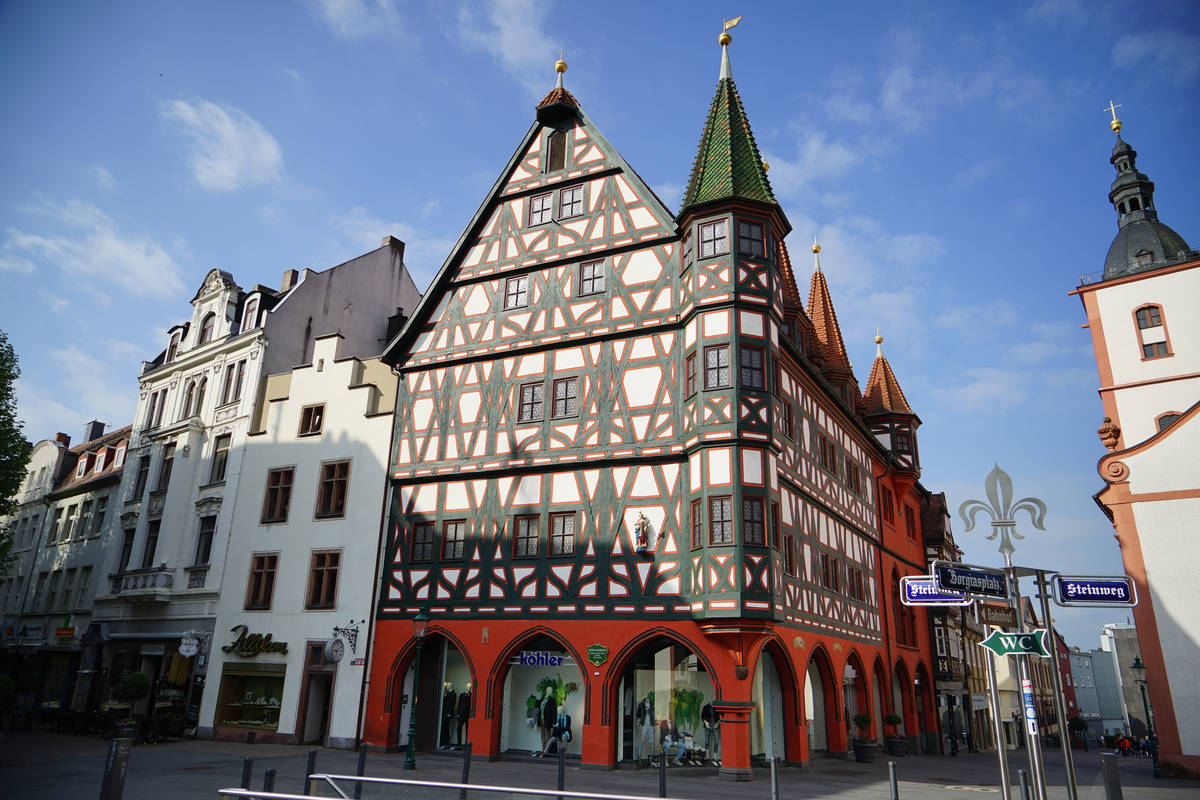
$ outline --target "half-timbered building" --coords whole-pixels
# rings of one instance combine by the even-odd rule
[[[899,576],[925,571],[918,527],[905,534],[904,521],[921,507],[914,416],[906,403],[871,406],[854,378],[819,263],[805,310],[784,241],[791,227],[772,191],[731,73],[725,33],[720,76],[680,212],[673,215],[594,125],[560,79],[408,323],[384,352],[401,376],[392,454],[390,505],[371,658],[364,738],[373,746],[406,746],[411,723],[417,748],[454,747],[470,740],[477,755],[543,752],[550,710],[566,709],[574,724],[568,754],[595,768],[626,762],[711,762],[728,778],[748,779],[756,755],[796,762],[848,750],[853,714],[870,713],[879,738],[884,714],[896,710],[913,736],[932,725],[928,632],[909,608],[888,610]],[[413,622],[422,611],[431,621],[418,637]],[[885,393],[900,390],[888,366]]]

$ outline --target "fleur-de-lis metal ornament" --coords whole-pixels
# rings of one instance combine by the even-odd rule
[[[1000,538],[999,550],[1009,562],[1015,549],[1011,538],[1022,539],[1026,538],[1016,531],[1016,511],[1024,511],[1028,513],[1033,524],[1038,530],[1045,530],[1043,523],[1047,508],[1042,500],[1030,497],[1013,502],[1013,489],[1011,477],[996,465],[985,478],[985,489],[990,505],[978,500],[967,500],[960,505],[959,512],[968,532],[973,529],[977,513],[983,511],[991,517],[992,533],[986,539],[993,540]]]

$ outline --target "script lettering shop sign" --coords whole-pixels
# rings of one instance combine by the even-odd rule
[[[222,647],[222,652],[231,653],[246,658],[251,658],[266,653],[274,653],[286,655],[288,651],[286,642],[273,640],[272,633],[261,634],[249,632],[246,625],[239,624],[229,630],[237,636],[231,644]]]
[[[935,575],[938,590],[998,598],[1007,598],[1008,594],[1007,578],[1003,572],[940,562],[935,562]]]
[[[1126,576],[1110,577],[1098,577],[1086,576],[1072,577],[1057,575],[1052,580],[1054,601],[1060,606],[1125,607],[1137,605],[1136,594],[1132,579]]]

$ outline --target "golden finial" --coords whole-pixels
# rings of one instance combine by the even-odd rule
[[[560,74],[565,72],[568,68],[567,64],[563,58],[563,52],[561,47],[560,49],[560,58],[555,62],[554,67],[555,71]]]
[[[1116,117],[1115,109],[1121,107],[1121,104],[1115,104],[1110,99],[1110,105],[1104,109],[1110,111],[1113,120],[1110,123],[1110,128],[1118,135],[1123,126],[1122,122]]]
[[[883,338],[879,332],[879,328],[877,325],[876,334],[874,341],[877,346],[877,358],[881,358],[883,357],[881,344],[882,346]]]
[[[814,242],[810,250],[815,254],[819,254],[821,251],[821,246],[817,242],[814,237]]]
[[[731,37],[728,33],[728,31],[736,26],[742,18],[740,15],[730,20],[723,20],[723,30],[718,39],[719,44],[726,47],[731,41]]]
[[[765,161],[761,161],[764,173],[769,172],[770,167],[769,163],[764,160]]]

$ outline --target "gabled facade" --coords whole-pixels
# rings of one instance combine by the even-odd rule
[[[126,673],[140,670],[152,679],[152,692],[133,712],[170,716],[173,727],[197,728],[214,639],[215,620],[221,595],[246,436],[266,400],[262,391],[266,376],[310,361],[317,337],[338,332],[344,337],[344,357],[377,354],[401,309],[413,309],[420,297],[403,264],[403,243],[388,236],[380,248],[322,272],[285,270],[279,290],[258,286],[244,291],[225,270],[211,270],[194,296],[188,320],[170,329],[163,353],[142,364],[137,407],[116,514],[120,523],[107,549],[93,619],[105,644],[102,665],[108,671],[103,702],[116,703],[112,694]]]
[[[680,213],[673,217],[580,108],[561,82],[537,108],[537,117],[407,325],[384,352],[400,373],[388,517],[363,736],[371,745],[405,746],[415,696],[417,748],[454,747],[469,739],[483,756],[542,751],[545,711],[565,707],[575,722],[569,754],[592,766],[681,758],[718,764],[724,776],[748,780],[754,756],[805,762],[818,752],[846,752],[853,713],[868,711],[882,737],[882,715],[894,707],[914,741],[937,725],[930,692],[928,628],[919,610],[894,620],[882,602],[895,577],[925,571],[920,534],[880,521],[879,493],[885,485],[899,508],[919,509],[922,489],[858,416],[864,401],[851,374],[829,352],[837,327],[830,300],[819,329],[802,308],[784,241],[790,227],[772,193],[723,50],[721,74]],[[422,611],[431,618],[417,670],[413,619]]]
[[[1136,582],[1138,603],[1133,610],[1162,766],[1167,774],[1200,776],[1200,656],[1193,643],[1200,640],[1200,615],[1195,614],[1190,567],[1200,552],[1193,532],[1200,509],[1200,460],[1194,456],[1200,446],[1200,314],[1200,254],[1158,219],[1153,182],[1136,168],[1136,151],[1120,137],[1121,123],[1115,119],[1111,125],[1118,138],[1110,159],[1117,173],[1109,197],[1118,216],[1118,231],[1108,252],[1102,277],[1079,286],[1074,292],[1082,302],[1097,361],[1104,420],[1097,432],[1107,451],[1097,466],[1105,485],[1094,497],[1114,527],[1126,573]]]

